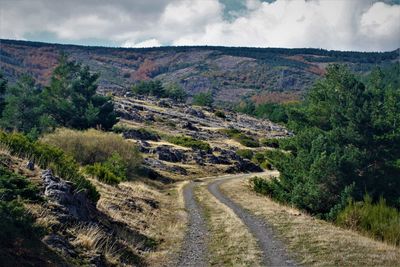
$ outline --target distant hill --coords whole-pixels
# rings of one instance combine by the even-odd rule
[[[112,91],[116,93],[123,93],[133,84],[141,80],[159,79],[166,83],[174,82],[179,84],[191,95],[201,92],[211,90],[216,100],[224,102],[235,102],[244,97],[252,96],[256,102],[275,101],[284,101],[296,99],[317,79],[324,74],[326,66],[331,63],[345,63],[354,71],[363,75],[376,66],[385,66],[399,60],[399,49],[391,52],[374,53],[329,51],[318,49],[251,48],[215,47],[204,46],[188,47],[130,48],[114,48],[53,44],[35,42],[8,40],[0,40],[0,64],[1,70],[12,84],[21,74],[30,73],[40,84],[46,84],[62,50],[67,53],[73,58],[89,66],[91,70],[100,73],[99,86],[100,91]]]

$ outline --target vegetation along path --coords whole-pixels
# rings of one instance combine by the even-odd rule
[[[263,255],[263,263],[267,266],[296,266],[293,260],[290,259],[283,244],[275,238],[272,228],[263,220],[251,214],[245,210],[226,196],[219,190],[219,186],[223,183],[231,179],[237,179],[244,178],[241,176],[234,176],[221,179],[211,182],[208,186],[208,190],[221,202],[234,211],[234,212],[250,230],[257,240]]]

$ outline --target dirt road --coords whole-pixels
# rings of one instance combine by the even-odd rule
[[[219,201],[233,211],[236,215],[246,226],[257,241],[259,247],[262,252],[263,266],[295,266],[296,264],[290,258],[284,246],[280,241],[276,239],[272,228],[263,220],[251,214],[226,196],[219,190],[219,185],[232,179],[242,179],[250,175],[232,175],[230,176],[216,177],[212,179],[203,180],[209,185],[207,187],[210,193]],[[179,266],[206,266],[208,261],[207,254],[207,228],[205,219],[201,209],[194,197],[193,190],[196,186],[200,186],[198,183],[192,182],[185,188],[184,193],[185,204],[189,218],[189,224],[184,244],[179,262]]]

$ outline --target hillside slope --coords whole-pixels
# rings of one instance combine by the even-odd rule
[[[367,72],[377,65],[383,66],[399,60],[399,50],[382,53],[341,52],[316,49],[247,48],[211,47],[204,46],[192,47],[130,48],[113,48],[52,44],[34,42],[7,40],[0,40],[0,68],[10,82],[15,82],[18,77],[25,73],[30,73],[40,84],[46,84],[56,64],[61,51],[68,53],[71,57],[89,66],[92,71],[100,72],[99,91],[110,91],[122,93],[134,83],[141,80],[159,79],[166,83],[174,82],[179,84],[191,95],[201,92],[211,90],[216,100],[224,102],[235,102],[246,96],[257,96],[257,101],[267,101],[271,98],[276,101],[288,99],[297,98],[318,78],[325,72],[325,67],[330,63],[341,63],[348,64],[352,70],[361,73]]]

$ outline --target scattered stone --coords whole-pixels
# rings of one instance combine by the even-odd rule
[[[31,160],[29,160],[26,165],[26,168],[31,171],[33,171],[35,169],[35,165],[33,161]]]
[[[193,108],[187,108],[185,111],[185,113],[199,118],[203,118],[201,119],[205,118],[205,117],[204,113],[200,110],[197,110]]]
[[[63,237],[59,235],[55,234],[52,234],[45,236],[42,241],[47,245],[53,249],[59,252],[61,255],[65,256],[74,257],[78,255],[75,251],[73,246]]]
[[[185,123],[184,121],[181,125],[181,126],[183,129],[187,129],[191,131],[196,131],[200,130],[191,123],[192,122],[187,121]]]

